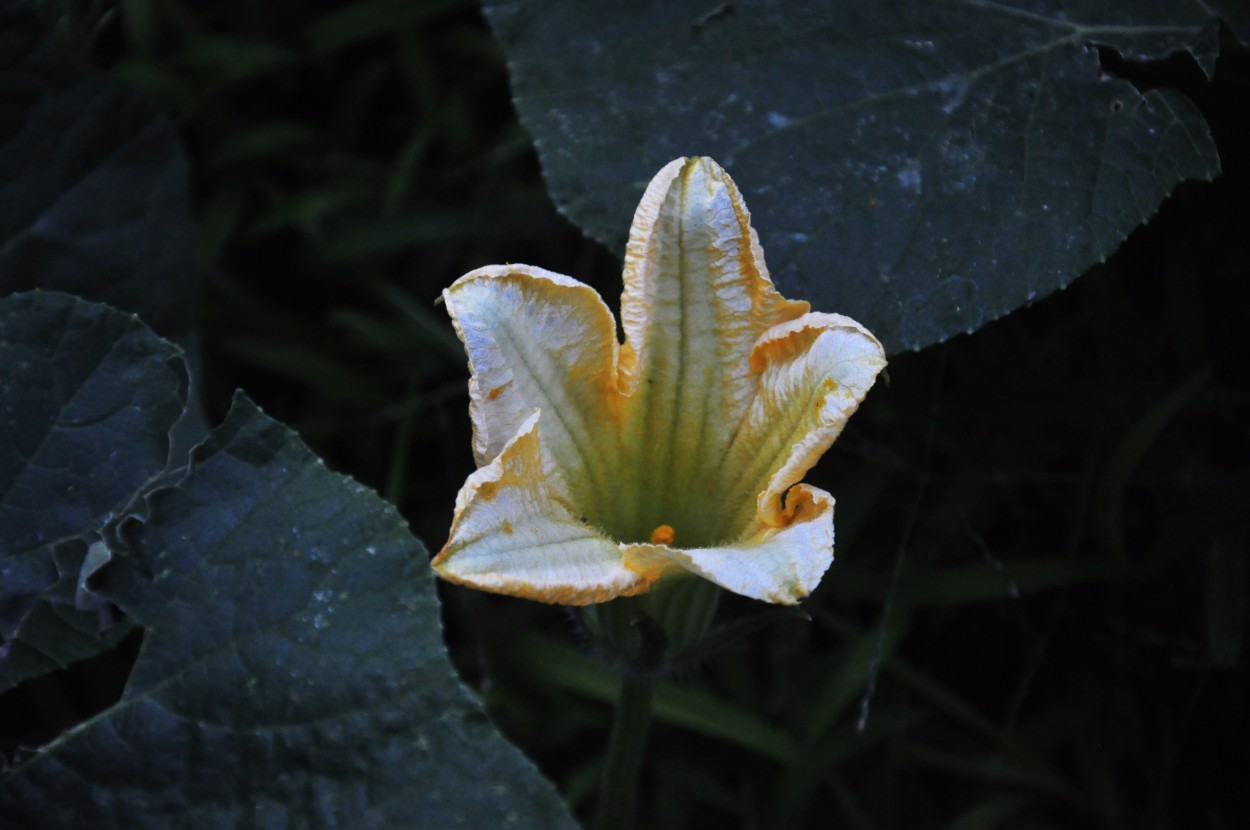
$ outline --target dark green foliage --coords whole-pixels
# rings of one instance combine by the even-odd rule
[[[1216,18],[1198,4],[1065,2],[1026,4],[932,2],[805,5],[764,1],[715,4],[655,3],[642,9],[613,2],[485,2],[490,21],[508,55],[519,116],[534,136],[554,199],[573,221],[614,250],[622,249],[633,206],[653,172],[675,156],[711,155],[729,170],[747,196],[775,278],[786,296],[803,296],[820,309],[848,314],[868,326],[892,353],[922,347],[977,327],[1068,284],[1085,269],[1104,260],[1183,178],[1212,178],[1219,164],[1204,121],[1190,100],[1170,89],[1139,92],[1129,82],[1100,73],[1097,46],[1149,61],[1183,49],[1209,71],[1216,55]]]
[[[219,827],[258,826],[418,828],[572,826],[554,791],[516,751],[501,740],[447,662],[426,552],[393,508],[360,484],[328,470],[290,430],[265,416],[243,395],[168,485],[143,486],[164,461],[163,442],[185,398],[175,350],[129,316],[64,295],[35,293],[0,300],[2,365],[28,368],[25,426],[12,441],[25,463],[5,485],[6,544],[33,535],[99,535],[112,560],[83,574],[81,588],[143,628],[143,645],[119,702],[32,755],[24,755],[0,778],[0,816],[5,827]],[[111,474],[100,476],[97,447],[139,448],[160,445],[154,465],[112,459]],[[7,572],[0,601],[22,600],[25,583],[8,578],[12,567],[41,552],[30,545],[0,551]],[[50,493],[43,471],[54,472],[89,510]],[[96,504],[115,505],[132,502],[106,523]],[[71,503],[50,518],[30,505]],[[18,389],[6,376],[0,389]]]
[[[722,607],[719,646],[658,684],[639,818],[645,827],[1090,828],[1245,825],[1250,738],[1246,649],[1250,463],[1250,379],[1244,349],[1250,254],[1244,207],[1250,203],[1250,57],[1234,38],[1247,30],[1240,4],[1225,2],[1226,29],[1184,27],[1175,41],[1098,40],[1115,47],[1094,54],[1071,42],[1048,52],[1109,73],[1099,123],[1142,127],[1132,103],[1194,101],[1215,138],[1223,172],[1213,183],[1186,183],[1103,265],[975,334],[897,358],[812,480],[838,497],[838,558],[821,588],[797,614],[731,600]],[[210,406],[221,420],[236,385],[300,431],[332,467],[384,492],[432,547],[445,538],[455,492],[471,468],[463,356],[433,298],[462,271],[491,262],[529,262],[591,282],[614,304],[620,264],[561,220],[547,198],[529,141],[509,106],[505,58],[471,2],[78,3],[60,30],[79,36],[80,51],[161,101],[190,151],[193,208],[211,274],[199,312]],[[181,585],[202,609],[235,604],[236,616],[206,613],[199,632],[165,600],[175,577],[101,571],[90,587],[115,592],[147,628],[125,703],[64,743],[67,762],[83,758],[109,725],[162,703],[169,735],[189,742],[191,715],[204,723],[200,748],[221,747],[222,725],[259,724],[312,674],[279,677],[278,659],[332,660],[370,674],[384,658],[370,625],[406,624],[418,639],[437,636],[432,607],[422,595],[419,621],[386,612],[426,578],[414,542],[360,574],[306,557],[257,562],[222,544]],[[553,780],[581,818],[591,815],[616,679],[564,610],[441,586],[451,656],[503,731]],[[158,520],[124,528],[163,547],[172,573],[189,573],[180,529],[193,520],[196,489],[231,481],[277,510],[284,481],[267,462],[305,452],[243,404],[202,452],[189,489],[152,496]],[[98,664],[24,683],[0,699],[0,733],[6,753],[31,724],[61,724],[108,708],[74,707],[75,693],[107,684]],[[323,733],[345,738],[362,760],[343,780],[371,779],[376,750],[417,751],[389,730],[402,715],[357,711],[327,719]],[[734,165],[775,270],[785,279],[855,278],[837,255],[792,274],[754,163]],[[221,815],[260,824],[287,783],[241,779],[227,768],[189,793],[203,808],[244,792],[258,813]],[[230,664],[217,636],[235,619],[247,623],[237,654],[272,643],[274,661]],[[298,587],[306,601],[268,610],[256,601],[266,579]],[[686,16],[721,11],[705,24],[743,26],[751,4],[707,2]],[[327,708],[380,693],[336,678],[324,688]],[[340,761],[304,745],[309,754],[290,766],[309,783]],[[392,529],[396,516],[369,498],[347,518]],[[173,804],[162,770],[143,768],[151,806]],[[1146,188],[1119,235],[1152,212],[1163,191]],[[1056,286],[1113,249],[1112,243],[1055,271]],[[314,465],[288,483],[352,485]],[[295,550],[288,528],[310,524],[272,520],[274,551]],[[637,191],[599,187],[627,219]],[[315,626],[321,589],[335,590],[334,613]],[[226,754],[255,746],[259,731],[240,728]],[[901,234],[892,214],[877,209],[876,234]],[[1094,175],[1055,171],[1056,181],[1081,190]],[[398,673],[382,686],[428,701]],[[107,657],[129,670],[135,639]],[[221,670],[195,680],[190,654]],[[342,731],[384,725],[367,743]],[[188,704],[184,690],[229,687]],[[301,721],[294,732],[309,742],[320,728]],[[975,238],[983,226],[971,219],[955,230]],[[236,476],[247,457],[265,474]],[[368,559],[348,545],[343,562]],[[628,185],[655,172],[640,165]]]
[[[33,3],[9,2],[0,7],[0,193],[0,295],[35,287],[70,292],[133,312],[165,337],[186,340],[194,314],[202,268],[194,250],[195,230],[189,213],[186,159],[169,124],[156,105],[140,97],[118,80],[76,61],[64,41],[49,39]]]
[[[101,627],[96,608],[77,597],[79,573],[87,551],[105,522],[165,467],[170,429],[181,414],[186,396],[186,375],[178,349],[157,338],[135,317],[118,313],[104,315],[92,304],[59,295],[36,292],[12,296],[0,311],[0,495],[0,610],[0,691],[9,689],[19,681],[91,656],[110,644],[95,636]]]

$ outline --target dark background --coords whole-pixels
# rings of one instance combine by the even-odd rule
[[[1226,172],[1213,183],[1186,183],[1113,256],[1064,291],[950,343],[896,356],[845,434],[808,479],[837,496],[838,561],[798,615],[729,597],[719,619],[739,634],[670,680],[677,690],[725,705],[720,735],[662,708],[653,727],[640,808],[643,826],[684,828],[702,820],[743,827],[1242,827],[1250,814],[1246,594],[1250,584],[1250,376],[1244,335],[1250,264],[1250,56],[1227,36],[1212,82],[1186,57],[1137,66],[1104,52],[1104,66],[1144,87],[1170,85],[1189,93],[1211,123]],[[528,262],[590,282],[615,306],[620,252],[603,250],[562,219],[547,198],[535,153],[511,106],[505,62],[473,2],[78,3],[68,7],[82,56],[138,87],[167,110],[191,157],[193,204],[207,278],[196,304],[208,420],[219,421],[236,386],[293,428],[335,469],[354,475],[396,504],[433,551],[445,540],[455,493],[471,469],[465,359],[435,298],[460,273],[487,263]],[[538,763],[584,819],[589,815],[610,712],[593,648],[565,610],[442,586],[449,649],[467,682],[480,691],[502,731]],[[42,740],[118,695],[135,639],[117,653],[15,690],[0,707],[4,746]],[[761,723],[784,743],[779,750],[749,732]]]

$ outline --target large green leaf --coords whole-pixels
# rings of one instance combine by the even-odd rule
[[[104,530],[113,558],[87,582],[92,594],[110,600],[145,630],[142,648],[120,702],[13,766],[0,780],[0,812],[5,826],[52,828],[286,827],[321,828],[572,827],[572,822],[551,786],[490,726],[478,701],[459,683],[445,653],[427,553],[392,507],[357,482],[328,470],[293,434],[240,396],[222,425],[193,451],[190,465],[176,484],[155,487]],[[46,305],[31,310],[28,296],[0,301],[8,320],[24,302],[31,329],[53,326],[66,305],[97,326],[128,325],[133,318],[70,298],[35,297]],[[65,346],[44,370],[52,376],[71,371],[100,353]],[[135,355],[131,375],[117,379],[124,390],[165,361],[161,356]],[[67,451],[55,466],[93,465],[90,455]],[[31,402],[29,419],[44,418],[43,410]]]
[[[801,4],[773,0],[628,4],[574,0],[487,0],[487,16],[508,55],[517,109],[535,140],[556,205],[593,236],[620,250],[640,191],[659,166],[680,155],[711,155],[726,167],[742,188],[779,287],[826,310],[848,313],[875,330],[890,351],[923,346],[969,330],[1065,285],[1110,254],[1183,178],[1212,178],[1219,164],[1206,124],[1188,98],[1167,89],[1144,93],[1100,70],[1096,44],[1141,61],[1189,50],[1208,72],[1215,58],[1217,21],[1201,2],[911,0],[905,3]]]
[[[186,374],[177,348],[153,335],[135,316],[115,312],[103,313],[101,307],[65,295],[35,291],[0,300],[0,691],[19,681],[87,657],[108,644],[97,638],[97,615],[89,606],[79,611],[76,600],[79,573],[89,545],[108,518],[166,466],[169,430],[182,412],[186,394]]]
[[[201,269],[197,258],[195,230],[190,214],[187,164],[174,132],[157,108],[114,79],[73,58],[67,38],[51,37],[33,2],[9,2],[0,6],[0,161],[0,294],[39,287],[70,292],[133,312],[164,336],[183,340],[189,332]]]
[[[52,11],[50,4],[11,2],[0,5],[0,208],[0,294],[32,288],[65,290],[139,314],[149,326],[189,347],[200,272],[189,205],[187,164],[172,128],[154,106],[73,55],[70,19],[52,27],[39,13]],[[89,539],[104,511],[164,465],[167,426],[142,422],[144,418],[183,413],[181,401],[171,405],[159,410],[140,400],[128,432],[115,411],[89,429],[53,428],[49,442],[38,446],[44,456],[85,450],[81,442],[91,441],[100,462],[89,474],[117,476],[113,490],[67,480],[88,468],[40,467],[40,458],[21,458],[16,443],[0,447],[5,466],[0,478],[16,476],[0,507],[0,534],[19,519],[39,540],[4,534],[0,568],[7,573],[0,591],[0,691],[25,678],[72,663],[110,645],[125,629],[116,627],[101,639],[95,612],[76,588]],[[4,370],[18,389],[0,405],[22,416],[0,426],[0,438],[53,423],[28,416],[62,398],[44,394],[43,382],[76,381],[69,376],[49,375],[45,368],[18,370],[27,363],[15,358]],[[69,388],[75,406],[110,406],[115,402],[89,396],[99,393],[116,396],[126,390],[110,373],[134,367],[100,340],[102,362],[86,398]],[[93,317],[93,326],[123,325],[127,332],[113,332],[135,346],[174,354],[170,346],[142,336],[138,322]],[[174,446],[185,452],[205,431],[198,405],[192,403],[173,437]],[[133,394],[165,394],[174,375],[185,386],[184,369],[132,386]],[[44,351],[42,359],[58,361],[55,328],[27,345]],[[71,337],[111,337],[109,331],[74,330],[75,320],[67,320]],[[51,499],[36,487],[61,488]],[[66,308],[69,318],[82,311]]]

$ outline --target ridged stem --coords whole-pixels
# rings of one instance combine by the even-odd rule
[[[600,794],[593,830],[628,830],[634,826],[636,804],[641,767],[648,735],[652,700],[652,678],[627,671],[623,672],[600,788]]]

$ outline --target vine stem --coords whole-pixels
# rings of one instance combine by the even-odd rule
[[[600,796],[592,830],[628,830],[634,826],[634,815],[641,767],[648,735],[652,700],[652,679],[625,669],[622,676],[600,788]]]

